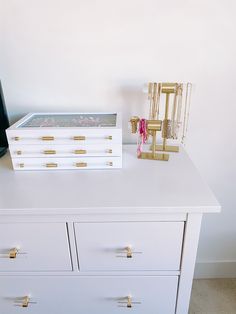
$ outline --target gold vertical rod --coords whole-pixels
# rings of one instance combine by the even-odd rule
[[[165,112],[165,120],[169,119],[168,118],[169,104],[169,98],[170,94],[168,93],[166,93],[166,97]],[[163,151],[165,151],[166,147],[166,140],[168,139],[164,138],[163,141]]]
[[[153,141],[152,146],[152,151],[153,159],[155,157],[156,147],[156,131],[153,131],[152,138],[152,143]]]

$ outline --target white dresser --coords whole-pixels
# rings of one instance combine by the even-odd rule
[[[140,314],[188,314],[188,309],[202,214],[220,212],[220,206],[200,176],[184,151],[174,155],[169,162],[161,162],[136,159],[135,146],[123,146],[123,169],[110,170],[43,172],[14,172],[11,168],[10,158],[8,154],[0,160],[0,314],[26,313],[31,314],[115,314],[127,313]]]

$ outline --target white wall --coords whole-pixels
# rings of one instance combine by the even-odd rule
[[[204,217],[198,256],[198,262],[207,262],[208,269],[204,263],[197,264],[197,275],[215,275],[214,270],[220,275],[236,275],[236,193],[235,189],[236,173],[235,121],[236,89],[236,36],[235,1],[225,0],[171,0],[167,1],[151,0],[0,0],[0,72],[9,114],[12,121],[30,111],[82,111],[122,110],[124,118],[124,141],[129,142],[133,140],[127,129],[127,122],[131,114],[143,112],[145,97],[142,93],[142,84],[150,80],[165,81],[192,81],[195,85],[187,147],[188,151],[196,165],[211,187],[223,207],[223,213]],[[233,266],[230,274],[225,273],[228,265]]]

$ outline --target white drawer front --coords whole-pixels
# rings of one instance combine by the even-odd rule
[[[13,168],[16,170],[76,170],[97,169],[113,169],[122,167],[122,157],[83,157],[71,158],[49,157],[47,158],[13,158],[12,160]]]
[[[0,272],[7,271],[71,271],[71,265],[69,248],[67,230],[65,223],[5,223],[0,225]]]
[[[118,143],[122,143],[122,133],[121,129],[71,129],[54,129],[44,130],[46,129],[38,130],[24,130],[20,129],[14,130],[9,129],[5,132],[7,133],[8,141],[10,145],[29,144],[45,145],[46,144],[76,144],[80,143],[85,144],[85,143],[96,144],[107,143],[105,144]]]
[[[114,271],[127,270],[131,271],[138,270],[148,271],[153,270],[179,270],[183,236],[184,222],[179,222],[117,222],[112,223],[76,223],[75,228],[78,256],[79,267],[80,271]]]
[[[95,277],[51,277],[33,277],[29,276],[25,277],[17,276],[19,277],[4,277],[0,278],[0,299],[1,313],[17,314],[25,312],[35,314],[63,314],[67,313],[72,314],[119,314],[131,312],[135,314],[155,314],[159,313],[164,314],[174,314],[175,312],[178,277]],[[30,295],[29,302],[27,308],[22,307],[23,301],[26,306],[28,301],[23,297]],[[127,307],[128,301],[131,306]]]
[[[122,145],[116,144],[88,144],[66,145],[54,145],[50,144],[44,145],[13,145],[9,146],[11,155],[13,158],[44,157],[67,157],[90,156],[101,156],[105,157],[114,156],[122,156]]]

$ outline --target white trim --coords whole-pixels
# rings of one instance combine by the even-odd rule
[[[197,262],[195,268],[194,277],[195,279],[210,278],[236,278],[236,261],[234,260],[224,260],[220,261],[201,261]]]

